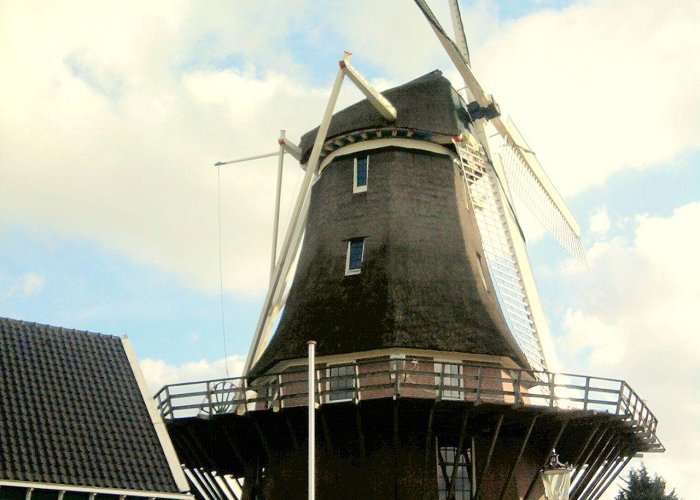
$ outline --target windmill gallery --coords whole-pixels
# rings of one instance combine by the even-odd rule
[[[664,450],[656,435],[657,418],[625,381],[550,372],[547,362],[552,348],[519,225],[514,196],[518,196],[565,248],[582,257],[577,223],[514,124],[502,117],[498,106],[474,77],[456,0],[450,3],[456,36],[453,42],[423,0],[415,1],[465,83],[462,94],[437,70],[379,94],[344,55],[320,126],[302,136],[299,147],[281,136],[279,155],[292,154],[305,171],[290,223],[273,264],[272,277],[242,377],[167,385],[156,394],[156,404],[193,495],[207,499],[248,498],[449,499],[598,499],[634,455]],[[367,98],[337,113],[334,107],[342,84],[349,79]]]

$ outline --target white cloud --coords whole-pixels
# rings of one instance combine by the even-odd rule
[[[151,359],[147,358],[140,361],[140,366],[149,387],[154,393],[167,384],[182,382],[192,382],[240,376],[242,372],[245,360],[243,356],[228,356],[228,364],[225,358],[214,361],[204,359],[179,365],[170,364],[161,359]]]
[[[509,109],[555,183],[565,195],[571,195],[604,181],[614,173],[627,168],[644,168],[670,161],[683,152],[700,147],[700,139],[695,132],[700,128],[700,97],[696,90],[700,75],[700,60],[695,56],[700,50],[700,38],[695,35],[700,18],[700,3],[683,1],[670,3],[660,0],[640,2],[633,0],[576,2],[562,11],[546,11],[497,26],[484,47],[473,55],[475,71],[503,107]]]
[[[215,161],[274,150],[279,128],[286,128],[293,140],[318,122],[329,90],[308,85],[309,74],[325,74],[330,85],[335,67],[319,68],[329,50],[353,49],[357,66],[385,76],[381,86],[415,77],[438,67],[454,72],[417,8],[404,2],[382,2],[370,7],[344,3],[337,9],[318,11],[314,3],[301,1],[275,3],[264,9],[243,2],[228,5],[180,2],[41,4],[41,9],[29,2],[4,2],[0,8],[0,72],[7,77],[0,81],[0,134],[3,138],[0,221],[93,239],[134,259],[175,273],[188,283],[214,292],[218,287]],[[698,9],[687,3],[630,2],[588,2],[559,12],[549,11],[508,23],[500,22],[494,7],[482,2],[463,10],[476,71],[504,105],[510,106],[556,181],[567,193],[575,193],[623,168],[655,164],[699,144],[694,130],[700,128],[700,99],[694,89],[698,76],[696,22]],[[224,280],[228,291],[255,295],[265,289],[271,226],[275,168],[273,159],[222,169]],[[282,205],[289,211],[300,172],[289,164]],[[289,49],[302,38],[314,52],[298,60]],[[348,104],[359,95],[349,86],[343,91],[340,106]],[[394,33],[412,33],[405,39],[386,36],[385,22],[390,17]],[[433,2],[437,13],[447,26],[449,17],[443,4]],[[216,69],[229,60],[230,69]]]
[[[15,279],[3,279],[0,276],[0,285],[3,285],[3,289],[0,292],[0,297],[7,298],[13,298],[20,297],[25,298],[30,297],[39,293],[44,289],[44,278],[36,272],[31,272],[22,275]]]
[[[700,441],[700,432],[686,424],[697,421],[700,416],[700,390],[696,384],[698,375],[697,363],[700,358],[700,318],[697,313],[697,306],[700,302],[700,265],[696,262],[700,251],[700,239],[693,237],[700,215],[700,203],[692,203],[678,208],[668,218],[647,216],[638,217],[636,230],[632,242],[617,238],[598,243],[589,253],[590,272],[571,272],[572,267],[564,269],[568,283],[577,293],[577,308],[567,312],[564,325],[566,336],[560,340],[559,348],[564,364],[583,373],[626,379],[647,402],[659,419],[659,436],[669,450],[665,455],[644,457],[650,469],[664,476],[681,497],[691,497],[691,492],[700,490],[700,481],[691,471],[700,469],[700,452],[686,444]]]
[[[609,215],[606,208],[602,208],[597,211],[590,217],[589,224],[589,231],[594,234],[599,235],[605,235],[611,228],[611,223]]]

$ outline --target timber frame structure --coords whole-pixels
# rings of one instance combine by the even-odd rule
[[[321,358],[316,374],[319,430],[317,438],[318,498],[416,498],[437,490],[440,469],[453,499],[456,466],[448,474],[437,448],[452,447],[458,456],[468,453],[468,498],[542,498],[540,474],[553,447],[574,468],[571,499],[597,499],[622,468],[638,453],[665,451],[656,434],[657,420],[643,401],[625,381],[585,376],[502,368],[472,363],[445,363],[410,357],[375,359],[346,364],[348,374],[332,376]],[[212,498],[225,497],[224,490],[236,498],[303,498],[297,493],[306,491],[306,476],[290,472],[305,466],[307,425],[306,421],[307,377],[305,367],[300,366],[257,379],[235,378],[166,385],[155,398],[189,478]]]

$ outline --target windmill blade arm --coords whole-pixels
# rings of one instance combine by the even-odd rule
[[[463,79],[466,85],[476,101],[481,107],[486,108],[492,104],[492,100],[485,92],[477,80],[470,68],[468,63],[453,40],[449,37],[436,18],[424,0],[414,0],[423,13],[437,37]]]
[[[458,0],[449,0],[449,5],[451,13],[454,32],[455,32],[455,41],[467,65],[471,66],[469,51],[459,6]]]

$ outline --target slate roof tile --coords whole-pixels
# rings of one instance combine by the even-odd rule
[[[43,482],[80,486],[179,493],[120,338],[10,319],[0,317],[0,480]]]

